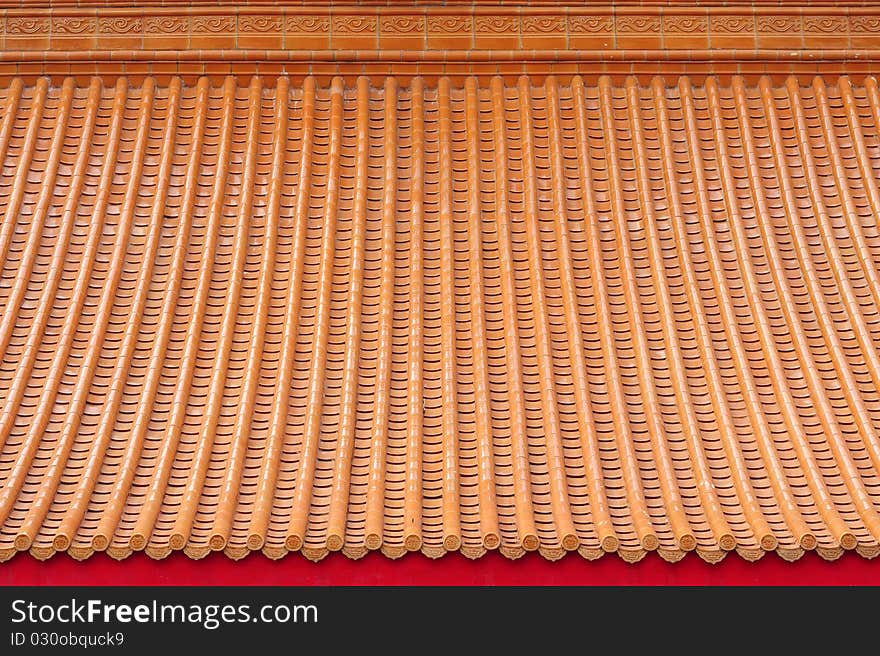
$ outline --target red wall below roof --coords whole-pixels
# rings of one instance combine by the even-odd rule
[[[719,564],[709,565],[692,553],[678,563],[669,564],[653,553],[638,564],[629,564],[612,554],[591,563],[574,554],[550,563],[535,553],[513,562],[494,552],[474,562],[454,552],[437,562],[415,553],[394,562],[375,552],[356,562],[336,553],[316,564],[295,553],[279,561],[272,561],[257,553],[235,563],[219,552],[197,562],[178,552],[163,561],[154,561],[142,553],[118,563],[102,553],[80,563],[62,553],[44,563],[22,553],[0,566],[0,585],[472,585],[591,585],[880,585],[880,559],[871,561],[849,552],[836,562],[827,562],[814,553],[808,553],[799,561],[790,564],[773,553],[752,564],[733,554]]]

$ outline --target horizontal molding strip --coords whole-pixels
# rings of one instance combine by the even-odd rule
[[[317,5],[281,6],[255,4],[236,6],[214,3],[203,6],[193,3],[188,5],[134,6],[100,6],[58,5],[54,2],[52,8],[32,6],[0,7],[0,11],[9,16],[41,17],[92,16],[112,17],[116,16],[203,15],[392,15],[399,16],[422,15],[497,15],[501,16],[532,15],[577,16],[624,15],[793,15],[877,15],[880,11],[875,3],[862,6],[835,4],[760,5],[744,4],[709,6],[627,5],[613,4],[572,6],[544,5],[517,6],[513,5],[458,5],[452,3],[440,6],[331,5],[324,3]]]
[[[531,0],[507,2],[503,0],[425,0],[410,3],[417,8],[437,9],[442,1],[442,6],[526,8],[537,7],[556,8],[569,6],[570,2],[563,0]],[[0,8],[48,8],[61,6],[68,7],[95,8],[117,8],[131,4],[115,0],[1,0]],[[325,0],[301,0],[286,3],[287,6],[304,7],[324,7],[328,5],[339,7],[357,6],[372,7],[391,7],[400,4],[394,0],[361,0],[337,3]],[[266,0],[189,0],[188,6],[209,6],[231,7],[246,6],[253,7],[268,6]],[[648,6],[663,7],[678,6],[677,0],[618,0],[612,3],[617,6],[637,7]],[[778,0],[774,2],[763,2],[765,6],[836,6],[840,4],[825,0]],[[754,0],[711,0],[707,2],[694,3],[702,7],[725,6],[751,6],[755,4]],[[138,6],[143,7],[158,8],[177,5],[171,0],[141,0]],[[874,4],[870,0],[846,3],[854,7]],[[590,2],[585,5],[592,6]]]
[[[502,51],[521,51],[500,56],[502,60],[528,59],[537,51],[557,52],[546,57],[563,61],[593,57],[592,51],[613,52],[600,60],[622,58],[637,50],[658,61],[680,58],[722,60],[764,58],[763,51],[808,51],[815,55],[783,55],[787,58],[815,58],[860,59],[876,47],[880,24],[880,8],[874,7],[633,7],[606,5],[589,7],[503,6],[393,8],[356,6],[304,7],[176,7],[9,9],[0,12],[0,46],[13,61],[70,59],[62,53],[119,52],[118,57],[140,61],[146,58],[163,59],[153,53],[166,50],[180,60],[207,59],[214,50],[259,51],[311,50],[310,60],[336,61],[336,51],[406,51],[403,57],[384,55],[371,60],[463,60],[462,51],[468,51],[467,60],[495,57]],[[265,55],[266,60],[300,60],[301,55]],[[242,54],[236,58],[250,62],[254,55]],[[825,55],[852,49],[853,54]]]
[[[396,62],[458,62],[469,63],[516,62],[618,62],[622,61],[663,62],[759,61],[763,62],[786,61],[876,61],[880,56],[880,48],[838,49],[816,51],[772,49],[751,50],[733,49],[719,51],[704,49],[683,51],[663,50],[587,50],[577,51],[551,50],[419,51],[397,50],[271,50],[241,49],[183,51],[147,50],[117,51],[108,49],[84,51],[49,51],[44,53],[43,62],[115,62],[136,61],[205,62],[320,62],[347,63]],[[0,62],[17,62],[30,61],[27,51],[2,51],[0,55]]]

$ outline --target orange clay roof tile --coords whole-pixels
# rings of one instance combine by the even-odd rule
[[[810,84],[681,79],[673,86],[530,79],[398,84],[290,82],[158,83],[148,76],[141,86],[13,81],[0,95],[0,353],[0,559],[25,549],[41,559],[62,550],[79,559],[101,549],[118,558],[143,549],[156,558],[180,548],[194,558],[219,549],[236,558],[258,549],[275,558],[297,549],[314,559],[339,549],[353,558],[377,548],[393,558],[414,549],[434,557],[457,548],[472,558],[496,547],[511,558],[536,548],[550,559],[576,549],[589,559],[614,550],[632,561],[655,549],[671,561],[694,549],[713,562],[732,549],[752,560],[773,549],[790,559],[811,548],[832,559],[848,548],[873,557],[880,549],[880,181],[880,91],[875,80],[816,79]]]

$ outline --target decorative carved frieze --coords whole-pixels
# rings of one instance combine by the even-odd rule
[[[98,31],[103,34],[115,34],[128,35],[140,33],[143,29],[143,22],[142,18],[138,17],[131,18],[127,17],[101,17],[98,21]]]
[[[610,31],[614,30],[614,20],[612,16],[570,16],[568,20],[569,30],[573,32],[596,33]]]
[[[73,35],[92,34],[95,30],[95,18],[91,17],[80,17],[72,16],[70,17],[55,17],[52,21],[52,33],[59,35]]]
[[[378,18],[375,16],[352,15],[354,16],[333,16],[332,28],[334,33],[343,34],[364,34],[375,33],[378,28]]]
[[[519,22],[517,17],[500,15],[492,16],[481,15],[474,18],[474,28],[477,33],[481,32],[489,34],[496,34],[515,33],[519,31]]]
[[[145,33],[153,35],[164,34],[170,34],[175,35],[184,34],[189,31],[190,20],[188,16],[149,16],[144,19],[144,29]]]
[[[226,49],[277,51],[308,50],[318,52],[354,50],[382,50],[386,38],[389,51],[433,49],[433,59],[438,59],[437,52],[472,51],[464,60],[472,59],[480,51],[504,51],[507,61],[518,47],[530,51],[624,50],[629,49],[658,53],[691,50],[707,51],[703,58],[721,57],[725,49],[735,50],[734,59],[749,51],[785,50],[880,49],[871,37],[880,33],[880,12],[870,7],[806,9],[774,5],[772,9],[714,6],[699,10],[658,6],[571,6],[562,11],[545,8],[499,5],[490,13],[484,4],[475,9],[426,6],[400,11],[390,6],[333,6],[332,11],[301,6],[243,6],[236,11],[198,6],[150,9],[106,7],[98,11],[72,7],[59,10],[15,8],[0,11],[0,31],[6,40],[7,60],[14,52],[45,51],[52,42],[52,48],[93,40],[99,49],[141,47],[150,52],[191,46],[195,50]]]
[[[566,30],[566,20],[564,16],[522,16],[522,31],[545,34],[564,34]]]
[[[852,33],[877,35],[880,31],[880,16],[875,15],[873,16],[849,16],[850,30]]]
[[[704,16],[673,15],[664,17],[663,26],[664,32],[691,33],[695,33],[706,32],[708,28],[708,19]]]
[[[803,22],[804,30],[808,32],[813,32],[827,34],[837,34],[846,33],[849,27],[849,22],[846,16],[803,16]]]
[[[801,29],[801,20],[799,16],[759,16],[757,20],[757,30],[760,34],[762,32],[773,33],[798,33]]]
[[[282,16],[246,15],[241,15],[238,20],[239,31],[244,32],[269,33],[272,32],[281,32],[284,24]]]
[[[660,16],[642,15],[627,15],[616,17],[616,27],[618,32],[643,33],[661,33],[661,20]]]
[[[425,18],[422,16],[382,16],[380,24],[381,33],[408,34],[423,33],[425,29]]]
[[[473,19],[469,16],[427,16],[427,28],[429,32],[433,32],[449,34],[457,34],[470,32],[473,27]]]
[[[194,16],[192,19],[192,31],[202,33],[225,34],[234,34],[236,30],[236,20],[234,16],[220,16],[208,15],[206,16]]]
[[[24,35],[47,34],[50,32],[50,19],[46,17],[11,16],[6,19],[5,32],[9,35]]]
[[[329,32],[331,24],[329,16],[294,15],[286,17],[286,29],[288,33],[324,33]]]
[[[710,24],[711,32],[726,35],[741,35],[753,32],[755,27],[754,16],[728,15],[713,15],[710,20]]]

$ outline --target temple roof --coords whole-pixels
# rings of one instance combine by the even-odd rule
[[[788,559],[814,548],[830,559],[849,549],[876,556],[880,537],[880,190],[880,92],[874,78],[817,77],[807,82],[683,77],[675,84],[556,79],[332,80],[240,77],[161,81],[148,76],[141,81],[12,80],[0,93],[0,481],[0,558],[25,549],[41,559],[61,550],[81,559],[100,549],[120,558],[142,548],[156,558],[180,548],[195,558],[220,549],[235,559],[257,549],[275,558],[297,549],[314,559],[339,549],[353,558],[377,548],[393,558],[414,549],[435,557],[456,549],[474,558],[496,547],[512,558],[535,548],[550,559],[575,549],[589,559],[613,551],[632,561],[655,549],[672,561],[693,550],[713,562],[734,549],[749,560],[775,550]]]

